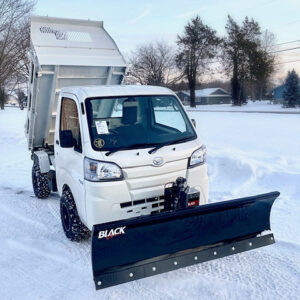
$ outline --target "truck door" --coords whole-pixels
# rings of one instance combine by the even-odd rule
[[[83,182],[84,184],[83,165],[84,156],[82,148],[82,132],[81,119],[78,110],[78,106],[75,100],[70,98],[62,97],[58,117],[59,118],[56,122],[55,147],[56,175],[59,193],[62,193],[62,189],[66,185],[70,188],[76,203],[78,213],[83,222],[85,219],[85,212],[84,189]],[[67,147],[61,143],[62,134],[69,134],[76,141],[75,146]]]

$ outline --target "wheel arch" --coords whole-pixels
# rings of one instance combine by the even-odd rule
[[[62,187],[62,193],[67,190],[69,190],[72,194],[72,192],[69,186],[67,185],[69,184],[64,184]]]
[[[81,220],[78,212],[76,204],[75,199],[71,190],[67,184],[64,183],[62,196],[60,202],[60,211],[62,226],[65,233],[66,237],[72,241],[79,242],[86,239],[90,236],[90,231]]]
[[[68,176],[68,175],[65,171],[63,178],[64,178],[64,182],[63,182],[59,185],[60,187],[58,191],[59,191],[60,196],[62,196],[63,192],[67,190],[69,190],[71,193],[73,197],[77,210],[80,219],[86,226],[86,213],[85,209],[82,208],[85,207],[85,199],[79,199],[78,200],[79,196],[76,191],[77,191],[75,187],[74,186],[74,180],[72,180],[72,178]]]

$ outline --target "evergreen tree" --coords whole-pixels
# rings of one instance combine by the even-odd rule
[[[256,85],[259,90],[260,98],[262,98],[263,90],[265,87],[268,80],[274,69],[274,57],[269,51],[270,46],[273,42],[273,36],[268,32],[262,36],[259,24],[255,21],[246,17],[241,26],[230,16],[228,16],[226,27],[225,27],[227,34],[223,41],[223,64],[227,73],[231,78],[231,89],[233,105],[242,105],[246,100],[246,92],[245,94],[247,84],[252,83]]]
[[[285,83],[285,89],[283,94],[284,102],[285,100],[287,106],[290,107],[296,107],[297,104],[300,104],[300,99],[299,80],[299,76],[295,71],[294,69],[290,72],[289,70]]]
[[[209,60],[215,57],[217,53],[219,45],[221,41],[216,35],[216,31],[204,24],[199,16],[195,16],[185,27],[183,35],[178,35],[177,40],[177,44],[179,48],[176,58],[177,65],[187,79],[188,81],[190,92],[191,107],[195,107],[195,93],[196,83],[199,76],[204,70],[208,66]]]
[[[252,91],[252,97],[258,99],[262,100],[267,88],[267,86],[271,76],[275,69],[275,57],[274,53],[272,53],[275,41],[275,36],[270,32],[266,30],[262,35],[259,43],[256,48],[253,49],[250,54],[249,76],[248,80],[254,88]]]

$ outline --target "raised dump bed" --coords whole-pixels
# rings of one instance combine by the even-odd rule
[[[68,19],[33,16],[31,20],[31,68],[30,81],[28,93],[28,112],[25,131],[28,141],[28,146],[31,151],[43,147],[53,146],[54,141],[54,133],[57,103],[61,88],[68,86],[107,85],[121,84],[126,70],[126,63],[115,42],[103,27],[103,22],[97,21]]]

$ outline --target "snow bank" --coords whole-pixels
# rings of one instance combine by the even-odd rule
[[[274,104],[273,105],[271,101],[258,101],[254,102],[250,101],[246,105],[240,106],[242,107],[233,106],[230,104],[207,105],[199,105],[195,108],[191,108],[187,106],[186,109],[189,111],[206,111],[233,112],[256,112],[279,113],[300,113],[300,108],[284,108],[283,109],[282,104]]]
[[[34,197],[31,186],[31,162],[23,132],[26,112],[11,107],[0,113],[0,289],[1,299],[153,299],[299,299],[300,289],[300,233],[299,229],[300,199],[300,115],[261,114],[190,112],[190,117],[196,119],[198,133],[208,148],[208,165],[210,180],[210,201],[217,201],[276,190],[280,191],[281,195],[274,205],[271,217],[271,224],[277,243],[271,246],[209,262],[96,292],[92,279],[89,241],[81,244],[69,242],[65,237],[60,223],[59,208],[59,197],[54,194],[47,200],[39,200]]]

